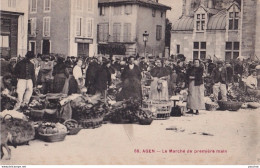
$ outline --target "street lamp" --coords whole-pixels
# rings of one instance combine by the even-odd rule
[[[143,38],[144,44],[145,45],[144,48],[144,56],[146,59],[146,42],[148,41],[149,33],[148,34],[146,30],[143,34]]]

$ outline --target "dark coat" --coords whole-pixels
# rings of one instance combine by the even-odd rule
[[[215,83],[221,82],[222,84],[226,84],[227,82],[227,73],[226,68],[224,68],[223,66],[222,71],[219,71],[218,67],[216,67],[213,71],[211,76],[212,78],[212,82]],[[219,80],[220,78],[220,82]]]
[[[152,69],[151,72],[151,76],[160,78],[163,77],[170,75],[170,73],[167,68],[163,67],[156,67]]]
[[[107,86],[111,85],[111,74],[109,70],[109,68],[104,65],[100,67],[101,68],[97,70],[96,80],[95,81],[95,85],[96,91],[102,92],[106,90],[108,88]]]
[[[204,80],[203,77],[204,70],[203,66],[197,67],[192,66],[189,70],[188,68],[187,76],[187,80],[190,81],[189,77],[192,76],[196,77],[195,78],[194,81],[194,85],[197,86],[201,85],[205,82],[202,81]]]
[[[132,69],[129,68],[129,66],[126,66],[123,71],[121,77],[123,84],[122,89],[118,96],[117,97],[118,100],[128,99],[131,98],[135,98],[140,100],[142,99],[141,84],[141,72],[138,66],[134,65],[134,68]]]
[[[33,85],[34,87],[35,85],[36,80],[35,77],[35,73],[34,64],[28,59],[26,58],[22,60],[16,64],[14,74],[15,72],[16,77],[19,79],[32,79]],[[27,68],[28,66],[28,70]]]
[[[96,83],[97,73],[101,67],[101,65],[96,62],[91,62],[93,63],[90,63],[88,68],[86,72],[85,86],[88,88],[88,92],[86,93],[91,94],[95,94],[96,90],[95,85]]]

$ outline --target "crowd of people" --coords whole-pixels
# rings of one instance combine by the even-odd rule
[[[131,97],[142,101],[144,96],[142,90],[143,85],[150,85],[150,90],[149,99],[163,101],[168,101],[171,96],[178,94],[185,89],[188,93],[187,104],[187,108],[189,108],[191,113],[199,114],[199,110],[205,109],[204,95],[213,95],[214,102],[220,99],[227,101],[227,92],[228,88],[235,84],[242,85],[243,77],[248,77],[244,82],[247,88],[253,89],[257,89],[257,79],[256,68],[259,62],[253,62],[249,63],[238,59],[232,62],[228,62],[207,60],[202,61],[198,59],[187,62],[185,58],[173,59],[156,58],[151,60],[146,58],[135,56],[117,58],[112,55],[109,57],[96,56],[87,58],[69,57],[65,58],[60,56],[53,57],[40,55],[35,56],[32,52],[28,51],[25,57],[17,61],[11,60],[4,66],[6,73],[1,71],[1,93],[7,95],[11,98],[17,100],[13,110],[18,110],[21,106],[27,106],[34,91],[39,90],[42,94],[53,93],[61,93],[70,95],[74,93],[85,93],[93,95],[98,93],[105,97],[107,96],[107,91],[111,86],[114,79],[120,79],[122,83],[120,91],[115,98],[119,100],[127,99]]]

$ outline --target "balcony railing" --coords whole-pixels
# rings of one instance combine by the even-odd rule
[[[106,43],[116,42],[121,43],[133,43],[137,42],[137,38],[134,36],[118,36],[114,35],[116,36],[106,35],[99,35],[98,38],[98,42],[101,43],[103,42]]]

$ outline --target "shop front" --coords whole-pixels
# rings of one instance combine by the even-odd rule
[[[15,57],[17,56],[18,40],[18,19],[20,15],[23,15],[23,13],[13,12],[4,11],[0,11],[1,22],[0,35],[0,54],[1,58],[8,58]]]
[[[77,44],[77,53],[78,57],[86,58],[89,57],[89,45],[92,44],[93,44],[93,39],[85,38],[76,38],[75,41]]]

